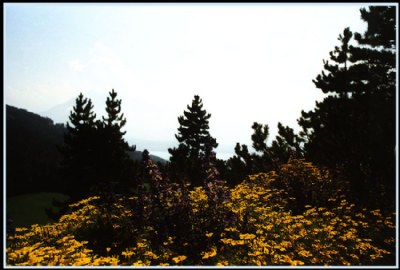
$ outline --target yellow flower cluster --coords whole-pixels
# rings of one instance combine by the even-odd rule
[[[384,218],[378,210],[370,211],[370,216],[376,216],[374,224],[381,224],[379,234],[391,229],[392,234],[385,241],[386,249],[372,243],[370,238],[374,230],[366,220],[369,211],[355,212],[355,205],[348,202],[344,199],[338,200],[334,197],[330,201],[334,207],[330,208],[307,206],[302,215],[293,215],[291,211],[286,208],[289,198],[285,191],[272,188],[277,180],[277,174],[272,172],[249,176],[248,181],[243,182],[232,191],[233,198],[231,206],[243,222],[240,229],[227,231],[220,240],[224,245],[224,253],[220,254],[220,260],[226,260],[235,265],[353,265],[374,264],[390,254],[394,254],[394,225],[390,217]],[[288,169],[300,164],[309,170],[308,178],[319,179],[325,178],[317,169],[308,163],[303,164],[298,160],[293,164],[288,164],[283,168],[287,174],[295,174]],[[242,234],[241,229],[256,234]]]
[[[119,259],[115,257],[104,257],[93,254],[92,250],[86,248],[87,241],[79,241],[75,239],[74,235],[70,234],[70,231],[79,226],[85,226],[93,217],[97,213],[96,209],[90,202],[100,198],[96,197],[92,197],[70,206],[79,209],[66,216],[61,217],[59,222],[50,225],[40,226],[35,224],[28,228],[16,228],[15,234],[7,237],[7,265],[24,266],[86,266],[115,265],[119,265]]]
[[[251,174],[248,179],[230,190],[230,200],[224,203],[224,207],[231,210],[237,219],[236,223],[228,225],[220,230],[205,230],[200,234],[205,240],[206,245],[201,253],[193,255],[199,257],[202,265],[254,265],[259,266],[294,265],[379,265],[383,263],[394,263],[391,259],[395,254],[395,232],[394,217],[386,217],[378,210],[369,211],[366,209],[360,210],[344,198],[333,196],[327,199],[330,207],[313,206],[313,199],[303,212],[294,214],[289,207],[291,198],[287,190],[277,188],[279,179],[278,172]],[[128,247],[119,249],[115,246],[104,248],[108,255],[101,256],[88,247],[88,241],[78,241],[75,235],[77,231],[91,226],[105,215],[94,203],[100,197],[92,197],[72,205],[73,212],[61,217],[58,222],[44,226],[34,225],[29,228],[16,228],[15,234],[7,236],[6,265],[21,266],[83,266],[122,265],[141,266],[158,265],[162,266],[187,264],[191,261],[190,254],[183,254],[175,251],[174,247],[179,239],[168,235],[159,243],[155,244],[150,236],[159,234],[151,225],[144,229],[152,234],[140,234]],[[316,180],[330,178],[310,163],[300,160],[293,160],[281,169],[293,182],[296,174]],[[197,187],[190,191],[191,215],[195,216],[202,211],[211,207],[206,191],[203,187]],[[114,206],[119,213],[108,213],[114,229],[119,231],[124,222],[132,218],[133,212],[123,206],[122,202]],[[199,219],[199,224],[192,224],[193,228],[200,227],[204,219]],[[189,249],[193,243],[187,242],[182,245]],[[130,196],[129,201],[138,199]]]

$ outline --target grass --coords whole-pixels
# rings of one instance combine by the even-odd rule
[[[65,201],[69,196],[59,193],[46,193],[42,192],[40,193],[34,193],[21,195],[12,197],[7,199],[6,211],[7,217],[11,218],[14,222],[13,225],[17,227],[28,227],[34,224],[38,224],[42,225],[53,222],[47,215],[45,211],[46,208],[52,208],[55,212],[60,208],[52,206],[52,200],[55,199],[59,201]]]

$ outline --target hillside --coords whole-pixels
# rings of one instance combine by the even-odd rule
[[[7,196],[11,196],[34,192],[61,192],[62,181],[57,172],[62,156],[58,151],[57,146],[63,144],[63,135],[67,128],[62,124],[54,124],[53,120],[28,111],[27,110],[6,105],[6,160],[7,174],[6,178],[7,186]],[[130,157],[137,160],[141,160],[142,151],[129,152]],[[151,159],[156,162],[166,163],[166,160],[154,155],[150,155]]]
[[[58,165],[61,159],[61,155],[58,151],[56,146],[63,142],[63,135],[66,128],[61,124],[54,124],[52,120],[33,113],[26,110],[6,105],[6,142],[7,194],[9,196],[30,192],[41,191],[50,191],[58,186],[56,173]]]

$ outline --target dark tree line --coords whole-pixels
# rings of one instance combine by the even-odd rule
[[[262,172],[267,172],[273,170],[277,170],[281,165],[286,163],[291,158],[301,158],[304,154],[302,149],[303,139],[294,133],[293,129],[278,122],[278,133],[269,147],[267,144],[267,140],[269,136],[269,126],[254,122],[252,126],[253,134],[251,135],[253,152],[250,152],[248,145],[237,143],[235,147],[235,155],[231,158],[227,160],[226,164],[225,177],[229,180],[231,184],[237,184],[247,177],[247,175]]]

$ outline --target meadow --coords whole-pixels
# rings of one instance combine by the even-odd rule
[[[7,198],[7,217],[13,220],[14,226],[21,227],[28,227],[33,224],[37,224],[44,225],[48,223],[53,222],[46,213],[45,209],[50,209],[56,212],[60,210],[60,208],[55,206],[52,204],[53,200],[61,202],[66,200],[70,197],[62,193],[43,192],[39,192],[37,193],[33,193],[20,195]]]

